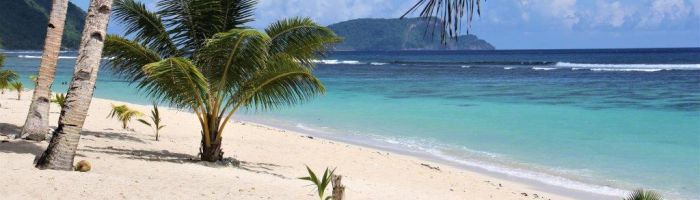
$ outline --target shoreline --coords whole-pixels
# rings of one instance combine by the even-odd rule
[[[467,164],[468,160],[454,160],[443,157],[427,152],[419,152],[408,150],[402,150],[397,147],[384,146],[380,144],[380,140],[360,136],[350,137],[336,136],[336,134],[329,134],[317,133],[299,128],[276,126],[268,123],[245,119],[237,122],[251,123],[283,130],[287,130],[323,139],[340,142],[393,153],[410,157],[428,162],[432,162],[450,166],[455,168],[485,175],[499,179],[511,181],[530,186],[539,190],[577,199],[616,200],[623,198],[621,195],[626,195],[628,191],[622,189],[583,182],[564,177],[548,174],[544,172],[533,171],[529,169],[518,169],[518,171],[509,167],[481,161],[477,164],[473,163]],[[575,187],[584,187],[588,189],[595,188],[608,193],[597,192]],[[555,184],[563,182],[570,184],[565,186]],[[624,191],[624,194],[614,195],[611,193],[620,193]],[[368,141],[362,142],[363,138]]]
[[[457,185],[466,184],[462,190],[470,196],[481,196],[477,199],[495,198],[500,199],[520,199],[526,196],[550,199],[619,199],[619,197],[602,196],[589,192],[560,188],[531,180],[521,179],[473,167],[467,167],[433,158],[393,151],[368,144],[326,138],[322,136],[243,120],[233,122],[227,132],[235,130],[233,134],[224,135],[224,145],[225,157],[231,157],[253,163],[252,159],[262,157],[262,161],[271,162],[271,166],[285,166],[266,172],[256,172],[253,176],[280,175],[287,178],[304,175],[303,164],[288,165],[302,159],[313,168],[319,170],[319,163],[329,162],[340,169],[348,178],[349,193],[357,192],[368,197],[379,197],[383,195],[383,199],[404,199],[408,197],[422,199],[442,197],[446,199],[459,199],[464,196],[449,194],[458,190]],[[82,138],[76,162],[84,157],[91,158],[89,154],[96,153],[95,149],[103,150],[101,146],[91,143],[106,138],[97,136],[110,134],[117,129],[117,122],[111,119],[104,119],[100,113],[107,113],[109,104],[129,104],[145,113],[150,106],[97,98],[94,98],[86,124]],[[189,117],[193,118],[177,124],[183,128],[173,133],[173,127],[168,127],[160,137],[172,143],[179,143],[183,140],[191,140],[184,145],[190,146],[181,150],[174,150],[175,146],[156,143],[153,145],[160,145],[159,151],[184,153],[185,157],[194,157],[199,144],[195,142],[198,138],[196,134],[181,133],[197,130],[196,119],[191,113],[168,108],[160,111],[173,118]],[[36,170],[29,164],[31,156],[24,156],[19,162],[15,156],[0,158],[0,163],[12,163],[3,166],[11,167],[9,178],[24,181],[23,177],[16,177],[22,174],[37,174],[41,176],[58,173],[62,176],[72,176],[70,172],[56,172]],[[18,126],[29,104],[28,97],[21,101],[15,101],[15,92],[6,92],[0,99],[3,104],[3,111],[11,111],[11,120],[0,115],[0,126],[7,126],[5,123]],[[303,148],[288,156],[256,152],[248,155],[246,149],[260,150],[261,146],[286,147],[291,148],[299,145]],[[114,133],[114,138],[128,138],[142,142],[150,136],[150,130],[132,122],[137,132],[120,134]],[[301,184],[298,188],[302,194],[308,195],[310,187],[302,187],[307,183],[293,181],[282,185],[287,188],[290,184]],[[398,186],[385,195],[386,191],[379,191],[368,185],[391,187],[398,182]],[[96,167],[94,172],[106,176],[114,176],[116,169],[100,171],[101,167]],[[0,193],[11,192],[14,184],[3,181]],[[57,120],[57,109],[54,103],[50,120],[53,127]],[[119,149],[114,141],[103,141],[102,145],[108,144],[106,148]],[[99,161],[115,163],[127,162],[118,157],[109,160],[105,159]],[[255,187],[273,186],[276,184],[256,183]],[[3,147],[4,142],[0,147],[0,153],[7,155],[7,147]],[[146,148],[136,144],[127,144],[132,149]],[[402,177],[402,170],[416,176]],[[28,192],[32,190],[19,188],[20,197],[25,197],[21,191]],[[283,147],[267,151],[287,152]],[[258,191],[250,195],[258,197],[266,192]],[[255,132],[266,135],[262,137],[246,132]],[[312,146],[316,151],[305,150],[306,146]],[[405,193],[412,196],[399,197],[398,193]],[[96,162],[104,155],[100,155],[92,158]],[[377,180],[369,180],[373,175],[381,177]],[[89,191],[98,192],[98,188],[89,188]],[[382,158],[383,164],[373,163]],[[8,133],[2,133],[5,128],[0,127],[0,135]],[[393,180],[387,184],[382,178]],[[22,143],[26,141],[12,141],[10,143]],[[319,156],[325,158],[320,160],[312,156]],[[367,164],[377,167],[367,169]],[[166,118],[166,125],[173,124]],[[31,94],[31,91],[25,91],[25,96]],[[111,133],[99,133],[100,129]],[[171,167],[163,170],[178,170]],[[247,137],[259,142],[251,142]],[[32,148],[36,151],[44,148]],[[210,170],[222,170],[217,167]],[[46,141],[38,146],[45,146]],[[293,171],[287,168],[298,168]],[[448,186],[441,182],[449,182]],[[448,193],[444,187],[450,188]],[[315,137],[310,140],[307,136]],[[334,149],[329,152],[326,148]],[[147,163],[156,165],[160,163]]]

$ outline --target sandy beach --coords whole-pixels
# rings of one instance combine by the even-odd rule
[[[224,157],[232,157],[242,162],[240,168],[196,161],[200,139],[199,127],[195,116],[187,112],[163,108],[161,113],[167,126],[161,133],[161,140],[156,143],[151,129],[134,121],[131,125],[133,131],[122,130],[118,121],[106,118],[112,104],[125,103],[97,98],[93,99],[77,152],[76,161],[87,160],[92,163],[92,170],[86,173],[35,169],[31,161],[47,147],[47,142],[35,142],[11,139],[23,123],[30,101],[31,91],[24,91],[22,101],[16,100],[16,92],[7,92],[0,97],[0,140],[0,170],[3,174],[0,180],[0,196],[4,199],[235,199],[316,199],[314,189],[308,182],[296,179],[306,175],[305,164],[318,172],[327,167],[336,168],[336,173],[343,175],[347,199],[500,199],[504,200],[527,199],[576,199],[576,197],[558,195],[535,186],[432,162],[413,157],[309,136],[299,133],[265,126],[248,122],[236,122],[225,131],[223,143]],[[57,104],[52,104],[50,121],[52,128],[56,126],[59,110]],[[150,110],[150,106],[128,104],[145,113]]]

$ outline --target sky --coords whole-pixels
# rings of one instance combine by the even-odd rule
[[[482,3],[482,12],[470,25],[469,33],[474,34],[501,49],[569,49],[592,48],[645,48],[668,47],[700,47],[700,0],[489,0]],[[294,16],[306,16],[323,25],[329,25],[334,23],[357,18],[398,18],[418,0],[259,0],[255,16],[256,21],[248,25],[260,29],[277,20]],[[110,33],[122,33],[119,23],[112,22],[109,29]],[[80,7],[86,9],[89,0],[70,0]],[[156,0],[140,0],[155,10]]]

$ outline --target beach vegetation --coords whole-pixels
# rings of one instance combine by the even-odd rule
[[[149,11],[143,3],[132,0],[117,0],[114,7],[114,18],[124,24],[131,37],[111,35],[106,38],[105,55],[114,58],[109,61],[113,71],[138,85],[139,89],[158,101],[166,102],[176,107],[194,111],[201,127],[200,160],[213,162],[223,159],[221,145],[224,129],[235,113],[243,109],[262,111],[302,103],[326,91],[323,85],[313,74],[314,60],[321,56],[331,44],[339,41],[338,37],[329,29],[306,18],[292,18],[275,22],[262,31],[246,28],[244,24],[253,20],[255,0],[208,0],[194,1],[162,0],[158,2],[158,11]]]
[[[51,99],[51,102],[54,103],[58,104],[61,108],[63,108],[65,104],[65,94],[61,93],[56,93],[53,99]]]
[[[138,119],[138,121],[154,129],[155,135],[155,140],[159,142],[159,134],[160,130],[164,128],[167,125],[163,125],[159,110],[157,104],[153,103],[153,109],[151,110],[150,121],[150,122],[144,119]]]
[[[661,195],[653,191],[641,189],[637,189],[637,190],[632,191],[627,198],[623,199],[624,200],[661,200],[663,199]]]
[[[16,91],[18,96],[17,95],[17,100],[21,100],[21,95],[24,89],[24,86],[22,82],[17,81],[12,83],[11,84],[11,88]]]
[[[4,94],[5,90],[9,88],[11,83],[15,81],[19,78],[19,75],[14,71],[1,69],[3,68],[5,56],[2,54],[0,54],[0,93]]]
[[[120,122],[122,123],[122,127],[123,129],[127,129],[128,128],[128,124],[133,118],[138,117],[143,115],[142,113],[136,110],[132,109],[126,105],[112,105],[112,109],[109,114],[107,118],[115,118]]]
[[[305,177],[301,177],[298,179],[309,181],[313,183],[317,190],[317,194],[320,200],[326,200],[333,199],[333,197],[331,196],[325,196],[325,192],[327,187],[330,185],[332,177],[334,173],[335,169],[331,170],[328,168],[325,169],[324,174],[320,177],[317,176],[315,172],[311,170],[308,166],[306,166],[307,172],[309,176]]]
[[[462,32],[463,26],[462,22],[466,20],[468,29],[475,13],[479,15],[482,13],[480,11],[482,0],[418,0],[418,2],[406,12],[404,14],[401,18],[404,18],[410,14],[418,11],[421,17],[427,17],[432,20],[435,20],[434,27],[440,29],[440,33],[443,43],[449,42],[453,38],[459,37]],[[437,19],[443,19],[440,21]]]

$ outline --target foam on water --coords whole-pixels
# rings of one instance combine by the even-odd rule
[[[700,64],[597,64],[575,63],[563,62],[559,62],[554,66],[561,68],[584,69],[588,69],[602,71],[649,71],[653,70],[657,71],[666,70],[700,70]]]
[[[559,68],[547,67],[532,67],[533,70],[545,70],[543,71],[555,70]]]
[[[353,60],[312,60],[314,63],[331,65],[342,64],[351,64],[349,65],[364,64],[359,61]]]

